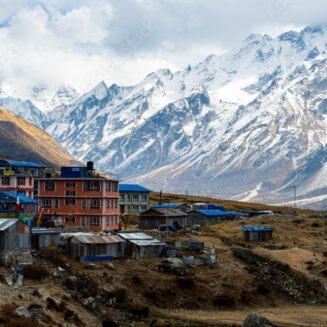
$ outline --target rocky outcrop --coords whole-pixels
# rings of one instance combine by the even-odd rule
[[[243,324],[243,327],[278,327],[269,321],[269,320],[257,313],[250,313],[246,318]]]
[[[280,293],[295,303],[318,304],[322,304],[327,303],[327,291],[325,287],[318,278],[309,277],[302,273],[294,270],[286,264],[258,255],[249,249],[238,247],[232,249],[234,255],[247,263],[252,267],[251,271],[257,279],[265,283],[268,288],[271,288]]]

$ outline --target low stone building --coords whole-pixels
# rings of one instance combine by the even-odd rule
[[[63,235],[65,239],[65,245],[67,252],[75,258],[82,262],[103,261],[109,261],[123,256],[125,248],[125,242],[122,238],[117,235],[103,235],[91,233],[76,233],[71,236],[66,237]]]
[[[158,229],[162,225],[174,225],[178,224],[180,226],[184,228],[189,225],[189,215],[179,210],[170,208],[153,208],[141,213],[139,219],[139,229]]]
[[[127,242],[125,250],[125,254],[135,259],[144,258],[152,258],[159,257],[163,255],[167,245],[163,242],[154,238],[151,236],[141,232],[131,232],[133,233],[126,232],[124,233],[122,232],[117,234]]]
[[[238,215],[237,213],[232,211],[218,210],[194,210],[189,213],[192,223],[192,224],[196,224],[203,225],[207,224],[220,222],[224,220],[233,219],[237,217]]]

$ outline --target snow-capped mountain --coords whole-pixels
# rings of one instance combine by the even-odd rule
[[[153,189],[194,194],[205,194],[218,197],[278,203],[293,203],[293,185],[297,186],[298,204],[322,207],[327,203],[327,145],[327,27],[307,27],[299,32],[291,31],[274,38],[267,35],[251,34],[236,48],[221,56],[211,55],[197,65],[174,73],[167,69],[162,69],[147,76],[139,84],[129,87],[118,86],[114,84],[109,87],[103,82],[74,102],[62,104],[49,113],[42,126],[66,147],[79,160],[94,160],[100,169],[118,173],[122,179],[142,183]]]
[[[22,99],[9,96],[8,94],[0,89],[0,107],[2,106],[6,108],[13,113],[38,126],[41,127],[43,126],[43,120],[45,119],[46,115],[42,112],[29,100],[22,100]]]
[[[54,108],[58,107],[72,104],[76,102],[81,95],[72,87],[68,85],[63,84],[53,93],[47,86],[43,85],[33,86],[31,94],[31,100],[35,106],[39,108],[44,112],[51,112]]]

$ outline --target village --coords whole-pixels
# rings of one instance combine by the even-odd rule
[[[55,169],[36,162],[25,162],[3,159],[0,164],[0,255],[3,292],[7,291],[13,301],[2,319],[7,323],[15,317],[21,325],[47,326],[49,318],[52,322],[48,325],[88,326],[195,326],[194,319],[192,323],[166,311],[172,306],[183,309],[200,309],[211,310],[213,306],[222,309],[238,308],[246,303],[254,306],[262,300],[276,302],[276,293],[280,292],[293,303],[310,304],[314,303],[321,304],[326,303],[326,281],[327,277],[326,260],[326,219],[304,210],[301,214],[288,208],[263,209],[239,208],[226,208],[222,203],[203,201],[175,201],[158,193],[156,200],[151,199],[151,191],[141,185],[120,183],[116,177],[99,172],[90,160],[85,166],[69,166]],[[284,236],[281,221],[292,227],[307,223],[314,230],[314,242]],[[34,290],[24,297],[21,293],[24,286]],[[199,299],[194,299],[188,292],[199,290]],[[16,298],[20,295],[24,301],[30,305],[19,305]],[[215,319],[216,326],[227,326],[228,317],[219,324]],[[231,282],[232,276],[242,276],[238,282]],[[315,283],[307,276],[308,272],[316,278]],[[245,269],[256,271],[253,278]],[[205,299],[212,289],[209,305]],[[264,285],[273,282],[272,290]],[[280,259],[270,257],[278,253]],[[275,275],[280,275],[279,281],[274,280]],[[225,276],[218,281],[217,276]],[[244,289],[246,282],[249,289]]]

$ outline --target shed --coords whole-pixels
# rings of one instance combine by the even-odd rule
[[[258,241],[268,241],[272,239],[272,236],[273,228],[267,226],[259,225],[249,225],[245,226],[242,226],[244,240],[247,241],[253,242]]]
[[[59,230],[54,228],[35,227],[33,228],[32,229],[32,248],[36,249],[54,247],[58,247],[60,243],[60,232]]]
[[[171,208],[152,208],[148,210],[141,213],[139,219],[139,228],[144,229],[158,229],[160,225],[171,225],[177,222],[181,226],[186,228],[189,224],[189,215],[179,210]]]
[[[151,258],[158,257],[162,256],[166,247],[165,243],[159,240],[153,238],[147,234],[143,233],[133,232],[135,233],[118,233],[119,236],[127,241],[126,254],[130,256],[135,259],[144,258]]]
[[[67,250],[69,254],[83,262],[98,261],[110,261],[116,258],[122,257],[124,254],[125,245],[125,241],[120,237],[116,235],[103,235],[92,233],[77,233],[69,238],[68,239],[67,246]]]
[[[187,203],[166,203],[164,204],[160,204],[154,205],[150,208],[158,209],[156,208],[169,209],[176,209],[181,211],[185,213],[187,213],[191,211],[192,209],[191,205],[190,205]]]
[[[238,213],[237,213],[233,211],[229,211],[214,209],[210,209],[208,210],[194,210],[189,213],[191,217],[192,221],[192,224],[197,224],[204,225],[207,223],[215,223],[220,222],[224,220],[232,219],[238,216]]]
[[[30,228],[24,222],[19,219],[15,218],[0,218],[0,253],[3,252],[16,250],[21,249],[31,249],[31,239]]]

